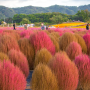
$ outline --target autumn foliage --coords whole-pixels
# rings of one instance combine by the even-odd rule
[[[0,61],[4,61],[4,59],[6,60],[10,60],[9,59],[8,55],[2,52],[0,52]]]
[[[53,57],[49,63],[49,66],[51,69],[55,74],[57,78],[59,87],[59,90],[76,90],[78,83],[78,70],[74,63],[72,62],[71,61],[68,57],[66,53],[64,52],[60,52],[56,53],[54,57]]]
[[[87,48],[87,54],[90,55],[90,34],[87,34],[83,36],[83,38],[85,41]]]
[[[37,51],[35,58],[34,67],[34,68],[40,63],[47,64],[50,60],[52,57],[51,53],[45,48],[40,49],[42,50]]]
[[[85,54],[83,54],[76,57],[74,62],[75,62],[76,65],[79,71],[79,82],[81,83],[79,84],[80,86],[79,87],[82,88],[83,90],[89,90],[90,89],[90,59],[89,59],[88,55]],[[80,87],[81,86],[81,87]]]
[[[17,42],[14,38],[8,35],[2,35],[4,36],[0,37],[0,52],[3,52],[7,54],[9,50],[14,49],[18,51],[20,50]]]
[[[55,53],[55,47],[53,43],[49,37],[45,32],[41,31],[36,33],[35,32],[32,36],[31,34],[30,41],[33,46],[34,46],[35,52],[35,53],[42,48],[46,48],[47,50],[51,52],[52,55],[56,54]]]
[[[34,61],[35,55],[34,48],[27,38],[23,38],[22,40],[21,38],[18,42],[21,52],[27,57],[28,62],[29,66],[29,69],[32,70],[33,68]]]
[[[67,32],[63,34],[59,40],[59,41],[60,50],[66,50],[66,48],[70,43],[74,41],[77,42],[77,40],[75,36],[74,35],[74,34]]]
[[[83,54],[84,53],[87,53],[87,47],[85,42],[83,38],[78,34],[74,34],[77,39],[77,40],[80,45],[82,49]]]
[[[1,63],[0,72],[0,90],[25,90],[26,86],[26,79],[22,72],[22,70],[21,72],[19,68],[14,66],[14,64],[13,64],[9,61],[4,62],[6,61],[4,61],[2,65]]]
[[[72,42],[67,46],[66,51],[67,54],[72,61],[76,58],[75,57],[81,54],[82,54],[82,49],[80,45],[76,42],[72,41],[74,42]]]
[[[55,46],[56,53],[57,52],[59,51],[59,42],[57,41],[56,40],[52,35],[49,35],[50,38]]]
[[[29,69],[28,62],[25,56],[22,52],[19,51],[19,52],[13,49],[9,51],[8,55],[10,59],[11,62],[15,64],[14,65],[18,66],[22,71],[26,77],[29,75]]]
[[[52,73],[51,69],[46,65],[42,64],[38,64],[34,70],[33,74],[32,75],[31,86],[31,90],[59,90],[58,86],[57,82],[58,83],[54,74],[55,73]]]

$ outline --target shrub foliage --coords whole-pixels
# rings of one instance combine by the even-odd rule
[[[56,54],[55,53],[55,47],[49,36],[44,32],[42,31],[38,32],[37,32],[32,35],[31,34],[30,41],[33,46],[34,46],[35,52],[35,53],[42,48],[46,48],[47,50],[51,52],[52,55]]]
[[[84,40],[79,34],[75,34],[75,38],[76,37],[78,42],[82,48],[82,52],[85,53],[87,53],[87,48],[86,44]]]
[[[29,65],[29,69],[32,70],[33,68],[34,61],[35,55],[34,48],[27,38],[22,38],[24,39],[20,39],[18,42],[21,52],[24,53],[24,54],[27,58]]]
[[[52,57],[51,53],[45,48],[43,48],[39,51],[37,51],[35,58],[34,68],[40,63],[47,64],[50,60]]]
[[[28,62],[24,54],[23,53],[19,51],[19,52],[13,49],[9,51],[8,55],[10,59],[11,62],[15,64],[14,65],[18,66],[22,71],[25,75],[27,77],[29,73],[29,69]]]
[[[83,90],[89,90],[90,88],[90,60],[88,56],[89,55],[83,54],[78,56],[74,59],[76,60],[74,61],[79,71],[79,81],[81,86]],[[80,87],[80,86],[79,85],[79,87]]]
[[[50,60],[49,65],[49,66],[51,69],[55,74],[57,78],[59,87],[59,90],[76,90],[78,83],[78,70],[74,63],[72,62],[71,61],[68,57],[65,52],[59,52],[57,53],[56,53],[54,57]]]
[[[77,42],[77,40],[75,36],[74,35],[74,34],[67,32],[63,34],[59,40],[59,41],[60,50],[66,50],[66,48],[70,43],[74,41]]]
[[[75,43],[74,41],[70,43],[66,49],[66,52],[70,59],[73,60],[75,59],[75,57],[81,54],[82,54],[82,49],[80,45],[76,42]]]
[[[52,73],[51,69],[46,65],[42,64],[38,64],[35,69],[32,75],[31,86],[31,90],[59,90],[58,87],[57,81],[55,76],[54,73]]]
[[[3,35],[0,39],[0,52],[3,52],[7,54],[9,50],[14,49],[18,51],[20,50],[17,42],[13,37],[7,35]]]
[[[21,72],[19,68],[14,66],[14,64],[13,64],[9,61],[4,62],[6,61],[4,61],[0,68],[0,90],[25,90],[26,86],[26,79],[22,72],[22,70]]]
[[[2,52],[0,52],[0,60],[3,61],[5,60],[3,59],[8,60],[9,60],[9,59],[8,55]]]

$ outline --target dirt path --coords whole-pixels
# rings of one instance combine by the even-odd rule
[[[30,71],[29,75],[27,79],[27,85],[25,90],[30,90],[30,83],[32,76],[33,71]]]

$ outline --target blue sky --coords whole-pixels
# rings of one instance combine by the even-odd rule
[[[52,5],[56,5],[54,4],[58,5],[71,6],[75,6],[86,5],[90,4],[90,0],[0,0],[0,5],[12,8],[21,7],[32,5],[33,6],[43,7],[47,7]]]

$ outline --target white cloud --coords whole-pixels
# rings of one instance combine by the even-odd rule
[[[57,4],[58,5],[72,6],[77,6],[90,4],[90,0],[0,0],[0,5],[2,5],[8,7],[22,7],[32,5],[33,6],[46,7]]]

